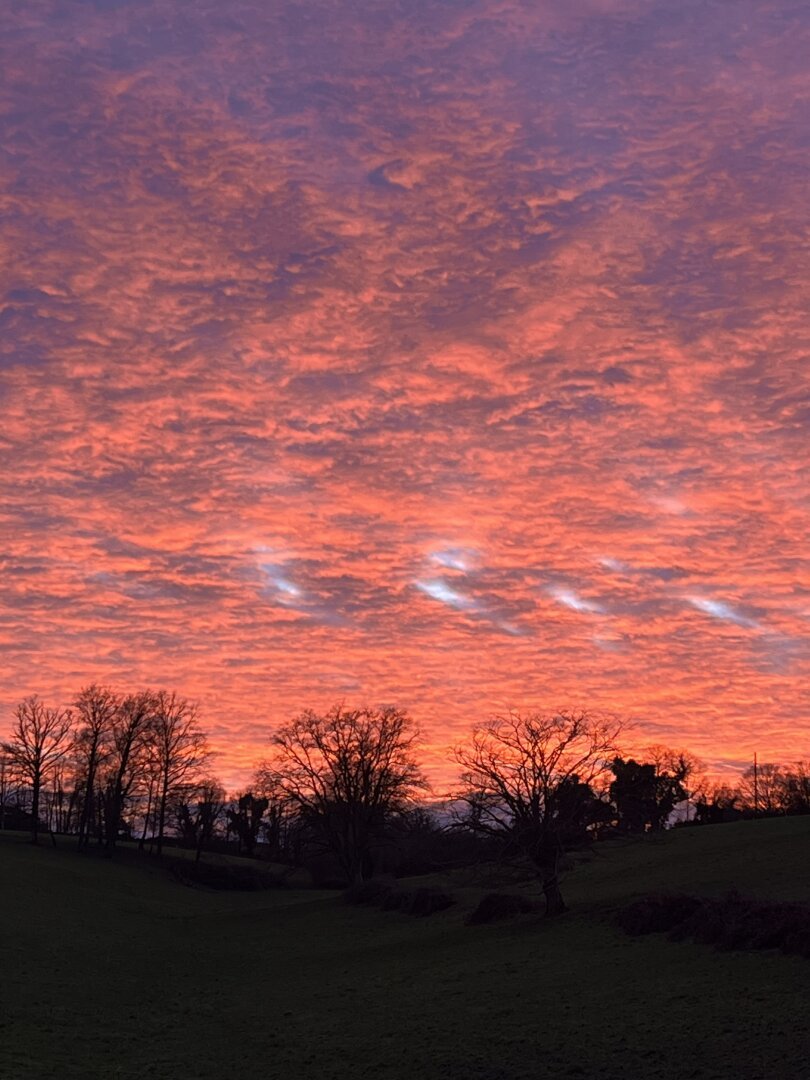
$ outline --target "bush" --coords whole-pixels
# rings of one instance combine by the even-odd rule
[[[383,911],[400,911],[408,894],[401,889],[392,888],[386,894],[382,896],[379,905]]]
[[[283,883],[277,875],[254,866],[223,863],[192,862],[184,859],[176,859],[169,866],[170,871],[183,884],[191,887],[200,886],[223,891],[257,891],[280,887]]]
[[[398,911],[415,916],[424,917],[452,906],[455,902],[453,897],[436,889],[425,887],[419,887],[408,890],[395,887],[392,883],[379,879],[371,879],[352,886],[343,894],[348,903],[361,904],[373,904],[385,911]]]
[[[471,925],[484,924],[540,910],[540,904],[521,894],[489,893],[484,896],[466,921]]]
[[[418,917],[425,917],[448,908],[455,903],[455,899],[450,895],[434,888],[422,887],[401,894],[400,910],[407,914]]]
[[[344,899],[349,903],[358,905],[365,904],[371,904],[382,906],[385,899],[393,890],[392,884],[382,879],[374,878],[356,883],[348,888],[344,893]]]
[[[801,927],[792,931],[786,936],[783,951],[810,959],[810,927]]]
[[[720,899],[700,898],[684,896],[646,898],[634,902],[617,915],[617,923],[630,934],[666,932],[672,941],[691,940],[729,950],[745,950],[778,949],[784,953],[802,955],[810,958],[810,908],[802,904],[766,902],[743,898],[734,892]]]
[[[618,925],[629,934],[634,935],[672,931],[694,915],[696,909],[701,908],[701,901],[694,897],[681,895],[671,896],[650,896],[635,901],[621,911],[617,917]]]

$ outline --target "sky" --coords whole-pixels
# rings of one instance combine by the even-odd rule
[[[0,728],[26,693],[64,704],[87,682],[172,688],[197,701],[226,783],[244,785],[276,726],[302,710],[336,704],[399,704],[421,725],[424,760],[438,791],[453,779],[446,749],[495,712],[582,707],[622,716],[638,741],[689,747],[719,775],[751,761],[810,757],[810,250],[807,177],[810,172],[810,6],[787,0],[313,0],[7,0],[0,18]]]

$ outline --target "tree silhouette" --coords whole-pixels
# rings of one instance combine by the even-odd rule
[[[272,739],[275,751],[265,768],[272,773],[281,790],[320,844],[334,855],[349,883],[355,883],[372,874],[371,852],[374,841],[382,836],[391,817],[407,809],[416,793],[428,786],[413,755],[418,733],[406,713],[394,707],[347,709],[339,705],[322,715],[307,710],[277,732]]]
[[[291,828],[295,820],[295,811],[271,766],[265,762],[258,767],[253,778],[252,793],[266,802],[262,820],[262,829],[272,859],[289,860],[292,856],[290,840],[295,834],[295,829]]]
[[[701,824],[713,824],[735,819],[742,816],[742,808],[739,804],[740,800],[740,794],[738,789],[729,785],[705,783],[700,791],[695,794],[695,821]]]
[[[666,812],[662,819],[664,826],[678,803],[692,801],[706,781],[705,766],[702,760],[688,750],[671,748],[664,745],[655,744],[645,748],[643,752],[644,760],[654,763],[663,794],[662,803],[671,795],[671,804],[669,810],[662,806]]]
[[[610,798],[616,808],[620,828],[629,832],[657,831],[665,828],[676,806],[690,798],[692,792],[690,780],[702,767],[698,759],[686,751],[654,745],[643,752],[645,760],[625,759],[617,756],[610,766],[614,776],[609,789]]]
[[[216,778],[209,777],[202,780],[189,792],[184,792],[177,800],[176,807],[177,827],[183,842],[195,850],[195,865],[199,863],[202,852],[210,843],[217,827],[226,811],[226,799],[223,787]]]
[[[145,753],[150,734],[153,729],[155,710],[155,695],[148,690],[124,697],[120,702],[113,721],[111,732],[106,782],[103,791],[105,822],[105,845],[108,855],[113,853],[121,827],[125,805],[134,787],[144,781]]]
[[[3,750],[3,745],[0,745],[0,830],[5,829],[6,813],[8,808],[9,810],[12,794],[19,799],[19,783],[18,776],[19,770],[15,762],[10,755]]]
[[[785,771],[783,786],[783,797],[784,813],[802,815],[810,813],[810,763],[801,760]]]
[[[744,806],[756,813],[771,815],[785,812],[786,778],[784,767],[777,763],[764,763],[750,766],[742,773],[739,786],[741,800]]]
[[[157,855],[161,856],[164,839],[169,798],[173,793],[194,781],[195,776],[210,757],[206,736],[199,728],[195,705],[173,692],[159,691],[153,697],[153,714],[149,732],[150,749],[153,758],[157,780]]]
[[[611,767],[614,777],[609,789],[610,799],[616,808],[620,828],[628,832],[642,833],[648,828],[660,827],[659,788],[655,765],[651,763],[640,763],[633,759],[625,760],[617,756],[613,761]]]
[[[263,816],[269,805],[269,799],[265,797],[255,797],[251,791],[239,796],[234,807],[227,810],[228,827],[238,838],[240,850],[250,857],[253,853],[263,821]]]
[[[34,695],[25,699],[17,706],[10,740],[2,744],[2,749],[19,772],[32,786],[32,842],[36,844],[38,840],[40,799],[43,782],[47,775],[69,750],[72,731],[72,713],[68,710],[47,707]]]
[[[563,711],[550,716],[534,713],[523,716],[516,712],[494,718],[473,730],[470,745],[456,748],[453,755],[462,768],[461,787],[455,796],[462,808],[458,815],[459,822],[468,829],[501,840],[506,850],[527,857],[537,870],[545,897],[547,915],[556,915],[566,910],[558,878],[559,857],[566,848],[583,840],[593,816],[595,798],[592,784],[606,773],[621,727],[617,721],[598,718],[582,711]]]
[[[120,700],[117,694],[107,687],[94,684],[82,689],[74,702],[78,726],[75,733],[74,744],[78,769],[83,776],[83,800],[79,824],[78,845],[80,849],[89,843],[91,827],[95,817],[96,785],[98,772],[111,748],[112,729],[118,711]]]

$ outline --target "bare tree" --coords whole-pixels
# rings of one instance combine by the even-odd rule
[[[775,763],[760,763],[747,768],[742,774],[739,785],[740,796],[743,806],[756,814],[761,813],[768,815],[783,813],[785,808],[785,771],[782,765]]]
[[[96,803],[96,784],[98,771],[110,749],[113,726],[120,704],[119,696],[109,688],[92,684],[81,690],[74,703],[79,726],[75,738],[75,749],[77,757],[77,766],[84,778],[84,795],[79,826],[79,848],[85,847],[89,842],[91,827],[95,817]]]
[[[172,793],[195,781],[199,771],[211,756],[206,737],[198,726],[196,705],[172,692],[160,691],[154,695],[153,703],[154,707],[150,733],[151,748],[156,766],[157,782],[156,800],[157,810],[157,855],[161,856],[165,830],[169,798]]]
[[[77,803],[77,796],[74,773],[67,756],[59,761],[51,771],[48,788],[42,790],[41,801],[47,805],[46,811],[48,828],[54,833],[67,833],[71,831],[73,812]]]
[[[810,814],[810,762],[800,761],[786,769],[783,787],[783,796],[785,812],[789,814]]]
[[[46,707],[35,695],[25,699],[17,706],[10,741],[2,743],[2,749],[22,776],[30,783],[32,790],[32,842],[36,844],[38,840],[40,801],[42,786],[49,773],[69,750],[72,730],[72,715],[70,710]]]
[[[546,915],[556,915],[566,910],[558,878],[559,858],[567,846],[587,835],[587,829],[599,808],[592,785],[607,773],[621,727],[617,720],[597,718],[583,711],[563,711],[552,715],[511,713],[494,718],[473,731],[470,745],[456,748],[453,755],[462,768],[461,787],[455,796],[461,808],[458,821],[470,830],[502,840],[506,850],[528,858],[539,874],[546,902]]]
[[[154,719],[155,695],[148,690],[126,696],[120,703],[113,721],[106,781],[103,791],[105,818],[105,845],[108,854],[112,854],[120,831],[125,805],[136,783],[143,778],[142,774],[147,764],[144,752]]]
[[[139,850],[143,851],[148,837],[153,837],[156,826],[158,795],[160,784],[161,765],[154,735],[155,723],[152,719],[142,752],[139,756],[138,771],[138,789],[141,823],[139,842]]]
[[[322,715],[307,710],[277,732],[272,740],[276,752],[265,768],[272,773],[280,789],[326,850],[333,854],[349,882],[361,880],[372,872],[371,853],[374,841],[382,835],[390,818],[408,807],[416,793],[428,786],[414,757],[418,733],[406,713],[394,707],[347,709],[340,704]]]

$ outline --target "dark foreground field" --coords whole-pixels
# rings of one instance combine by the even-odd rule
[[[0,1079],[237,1080],[343,1080],[539,1080],[565,1077],[586,1080],[800,1080],[810,1076],[810,961],[767,952],[724,952],[658,937],[628,938],[612,926],[611,911],[635,895],[666,889],[720,894],[730,887],[759,898],[810,900],[810,819],[793,818],[704,828],[602,849],[565,881],[573,912],[549,924],[533,916],[480,928],[463,925],[475,891],[460,889],[461,904],[427,919],[344,905],[335,894],[285,890],[247,894],[222,894],[184,888],[151,863],[111,863],[48,847],[38,850],[0,832]]]

